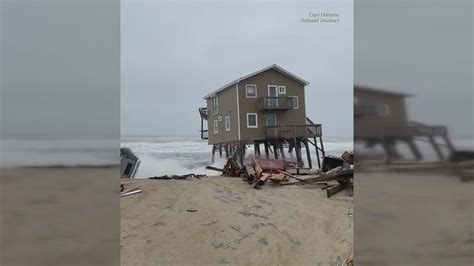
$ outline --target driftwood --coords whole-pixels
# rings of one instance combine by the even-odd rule
[[[269,178],[271,180],[275,182],[279,182],[283,181],[286,176],[284,176],[286,175],[281,173],[279,174],[271,174]]]
[[[224,169],[211,166],[206,166],[205,170],[206,169],[209,170],[213,170],[221,172],[224,172]]]
[[[353,169],[349,169],[347,170],[343,170],[331,172],[317,174],[315,177],[310,177],[303,180],[302,182],[314,182],[331,181],[335,180],[342,181],[346,180],[349,178],[353,177]]]
[[[347,258],[345,263],[348,265],[353,265],[354,261],[354,247],[353,245],[349,253],[348,258]]]
[[[256,173],[256,178],[259,178],[263,171],[259,164],[255,159],[254,161],[254,169]]]
[[[193,174],[181,175],[173,175],[169,176],[167,175],[150,177],[147,179],[164,180],[169,180],[173,179],[178,180],[185,180],[191,177],[198,178],[198,179],[202,177],[206,177],[208,175],[198,175],[191,173]]]
[[[332,186],[326,189],[327,195],[328,199],[329,198],[337,193],[341,191],[345,188],[345,183],[339,183],[337,184]]]
[[[278,170],[280,173],[285,174],[285,175],[295,179],[299,181],[303,181],[305,179],[298,178],[298,177],[294,175],[284,171]]]
[[[137,186],[130,187],[126,188],[124,186],[122,190],[121,188],[120,196],[123,197],[124,197],[135,194],[140,193],[143,191],[138,188],[140,187],[139,185]]]
[[[303,181],[294,181],[296,182],[290,182],[278,184],[281,186],[294,185],[303,185],[306,183]]]
[[[257,181],[254,186],[254,188],[260,188],[260,186],[262,186],[269,178],[271,174],[267,173],[263,173],[259,179]]]
[[[246,180],[250,182],[256,179],[256,175],[257,176],[255,171],[253,167],[247,165],[246,167],[245,165],[246,179]]]
[[[233,158],[229,158],[223,170],[223,176],[231,176],[236,177],[240,176],[241,170],[242,170],[238,162],[232,157]]]

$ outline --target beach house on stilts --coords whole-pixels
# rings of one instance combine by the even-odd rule
[[[306,153],[308,168],[312,168],[310,149],[315,148],[318,164],[321,168],[320,157],[324,157],[324,148],[322,138],[322,129],[321,124],[316,124],[306,117],[305,87],[310,83],[275,64],[237,79],[221,87],[204,97],[207,107],[198,108],[201,118],[201,138],[208,140],[209,145],[212,145],[212,158],[217,151],[222,158],[223,151],[227,157],[234,156],[243,164],[247,145],[253,145],[255,157],[261,157],[283,159],[294,152],[299,163],[303,162],[303,149]]]
[[[449,153],[453,153],[455,149],[448,136],[448,130],[446,126],[433,126],[422,123],[411,121],[407,113],[405,100],[412,95],[357,85],[354,88],[354,115],[355,121],[354,133],[356,142],[365,142],[366,146],[371,147],[380,144],[383,148],[388,158],[398,158],[399,154],[396,144],[400,142],[408,144],[415,159],[420,160],[424,158],[415,141],[424,141],[430,143],[441,161],[446,158],[441,148],[446,147]],[[445,143],[439,143],[439,138]]]

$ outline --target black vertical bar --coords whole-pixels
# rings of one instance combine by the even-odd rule
[[[266,140],[264,144],[266,158],[269,159],[269,150],[268,143]]]
[[[309,168],[312,168],[312,162],[310,152],[308,141],[307,138],[304,142],[305,147],[307,155],[308,164]]]

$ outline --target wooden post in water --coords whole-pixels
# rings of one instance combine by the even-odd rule
[[[284,161],[285,158],[285,155],[283,146],[283,142],[279,142],[281,143],[279,144],[281,157]]]
[[[304,142],[305,147],[307,156],[308,164],[309,168],[312,168],[312,162],[310,152],[308,141],[309,140],[305,139]]]
[[[321,147],[322,157],[325,157],[325,152],[323,144],[322,135],[318,137],[320,138],[319,139]]]
[[[269,151],[268,142],[266,141],[265,140],[264,145],[266,158],[269,159]]]
[[[321,169],[321,165],[319,153],[319,149],[317,145],[317,140],[315,136],[314,139],[314,144],[316,152],[317,160],[319,169],[320,167]]]
[[[423,157],[415,143],[413,139],[414,138],[408,137],[410,138],[406,138],[405,140],[409,146],[413,154],[417,160],[422,160],[423,158]]]
[[[244,164],[245,150],[246,147],[245,144],[240,143],[239,145],[240,155],[240,164],[243,168]]]
[[[212,163],[216,162],[215,161],[215,158],[216,144],[213,144],[212,151]]]
[[[445,159],[443,154],[440,148],[436,142],[433,136],[431,135],[429,136],[428,137],[428,138],[430,142],[434,148],[440,160],[444,160]]]
[[[298,139],[297,141],[296,139],[295,148],[297,159],[297,163],[302,162],[301,146],[300,140]]]
[[[279,160],[278,159],[278,144],[276,143],[273,144],[273,148],[275,159]]]
[[[258,157],[256,158],[260,157],[260,144],[257,142],[255,142],[254,145],[254,153],[255,157]]]

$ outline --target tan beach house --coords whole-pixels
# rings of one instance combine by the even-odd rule
[[[445,158],[440,146],[446,146],[451,152],[455,150],[448,137],[448,132],[446,126],[431,126],[409,120],[406,107],[406,98],[413,96],[408,94],[378,89],[365,86],[356,85],[354,88],[354,135],[356,141],[365,141],[369,147],[377,144],[381,144],[387,154],[390,155],[398,156],[396,145],[398,141],[407,143],[411,150],[415,158],[419,160],[423,158],[414,140],[421,140],[431,143],[441,161]],[[446,144],[440,145],[436,140],[437,137],[441,137]]]
[[[204,97],[208,107],[199,108],[201,116],[201,139],[208,139],[208,143],[213,146],[213,155],[218,149],[221,155],[223,148],[227,155],[234,153],[235,149],[253,143],[256,156],[260,156],[260,145],[264,146],[267,159],[270,152],[274,154],[275,158],[285,158],[284,148],[289,147],[288,152],[296,151],[297,160],[302,162],[301,148],[305,147],[309,157],[309,143],[315,147],[318,154],[323,151],[321,125],[313,123],[306,115],[305,88],[309,83],[303,79],[275,64],[239,78],[215,90]],[[307,163],[312,167],[310,156]],[[320,145],[315,142],[319,137]],[[207,130],[203,121],[207,121]]]

